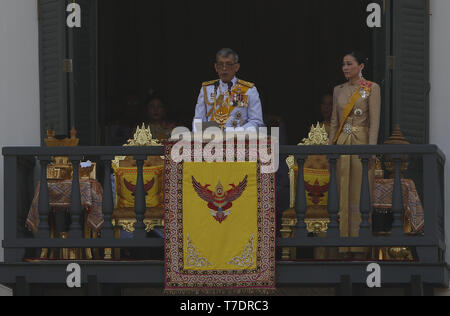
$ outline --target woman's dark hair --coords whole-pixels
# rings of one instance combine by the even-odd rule
[[[364,64],[367,68],[369,61],[369,60],[365,54],[363,52],[359,51],[353,51],[344,55],[347,56],[351,56],[355,58],[355,59],[359,65]]]
[[[165,101],[165,99],[161,94],[157,92],[153,92],[148,94],[146,99],[145,108],[148,108],[150,104],[153,100],[160,100],[162,104],[163,104],[165,108],[167,105]]]

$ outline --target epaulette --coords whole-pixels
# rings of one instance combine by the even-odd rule
[[[211,81],[205,82],[201,85],[204,86],[209,86],[213,85],[217,82],[219,81],[217,80],[213,80]]]
[[[256,85],[253,83],[242,80],[241,81],[239,78],[238,83],[251,89],[252,88]]]

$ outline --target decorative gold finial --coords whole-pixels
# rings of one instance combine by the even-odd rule
[[[303,139],[302,143],[299,144],[299,146],[308,145],[328,145],[329,143],[329,138],[325,125],[321,125],[318,121],[317,126],[312,125],[311,129],[308,135],[308,138]]]
[[[153,137],[151,133],[150,126],[146,127],[144,122],[140,128],[138,125],[135,133],[133,139],[129,139],[125,145],[123,146],[160,146],[161,144],[158,139],[153,139]]]
[[[126,144],[122,146],[129,147],[153,146],[163,146],[159,140],[153,138],[149,125],[147,128],[144,122],[141,127],[137,126],[137,128],[133,138],[128,140]],[[120,161],[127,159],[125,156],[117,156],[112,162],[114,168],[119,168]]]

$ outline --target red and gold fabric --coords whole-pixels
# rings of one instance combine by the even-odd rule
[[[172,161],[170,153],[173,144],[166,144],[165,195],[166,219],[165,235],[166,278],[165,289],[170,292],[179,293],[203,292],[208,293],[244,293],[255,294],[275,289],[275,181],[274,174],[262,174],[258,162],[197,162],[176,163]]]
[[[402,188],[404,208],[405,232],[410,233],[420,233],[424,227],[424,212],[422,204],[414,183],[411,179],[402,179]],[[374,198],[374,209],[392,209],[392,200],[394,184],[394,179],[375,179]]]
[[[328,196],[330,175],[328,169],[320,169],[304,168],[305,190],[307,206],[328,206]],[[298,174],[298,166],[294,166],[295,174],[295,185],[297,184]]]
[[[311,169],[305,168],[304,172],[305,176],[305,185],[307,204],[309,206],[319,205],[320,206],[328,206],[329,173],[328,170]]]
[[[137,167],[121,167],[116,169],[114,173],[116,182],[116,207],[121,208],[134,207],[137,176]],[[146,208],[160,206],[162,202],[163,166],[156,166],[154,167],[144,167],[143,169],[144,187],[146,195]]]
[[[103,191],[100,183],[95,180],[87,180],[81,179],[80,183],[81,201],[83,208],[87,210],[87,215],[86,222],[89,227],[95,231],[100,231],[104,223],[104,220],[102,210],[102,195]],[[72,181],[70,180],[49,180],[48,183],[50,207],[55,208],[65,208],[69,209],[71,201]],[[40,221],[38,207],[40,184],[38,183],[32,203],[27,217],[26,224],[29,229],[34,233],[37,234]]]

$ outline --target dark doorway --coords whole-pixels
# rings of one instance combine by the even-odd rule
[[[198,94],[202,83],[216,78],[213,66],[216,51],[224,47],[231,47],[241,55],[241,69],[239,77],[255,83],[262,97],[264,114],[282,117],[287,127],[289,144],[296,144],[305,136],[310,125],[321,120],[319,101],[322,94],[332,92],[335,85],[345,82],[341,70],[341,60],[344,53],[356,49],[364,51],[372,61],[373,49],[373,30],[366,26],[368,0],[307,0],[297,1],[279,0],[229,0],[219,1],[191,0],[187,1],[167,0],[144,1],[136,0],[99,0],[99,60],[100,106],[99,110],[103,144],[111,144],[107,133],[112,125],[134,126],[145,121],[143,106],[149,89],[157,89],[165,96],[170,110],[170,116],[180,124],[190,127]],[[373,69],[370,65],[365,74],[367,79],[373,80]]]

